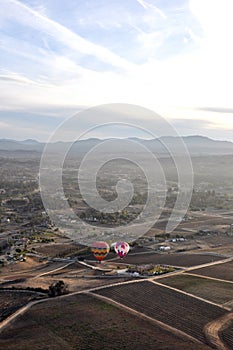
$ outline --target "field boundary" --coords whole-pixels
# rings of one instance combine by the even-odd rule
[[[90,295],[96,298],[106,302],[123,310],[127,311],[127,312],[145,320],[147,320],[155,324],[161,328],[166,330],[179,337],[185,337],[189,340],[196,343],[203,344],[202,342],[186,333],[166,324],[160,321],[155,318],[153,318],[131,308],[112,299],[102,295],[98,294],[92,293],[92,291],[86,291],[82,293],[85,294]]]
[[[199,297],[195,295],[181,290],[170,286],[165,284],[160,283],[154,280],[151,280],[151,279],[147,281],[161,286],[175,291],[185,295],[199,300],[204,302],[218,307],[226,311],[231,311],[231,308],[225,307],[224,306],[210,301],[203,298]]]
[[[230,258],[226,258],[221,260],[214,261],[212,262],[199,265],[196,265],[191,267],[187,267],[186,270],[186,271],[190,271],[198,269],[202,269],[203,268],[212,266],[217,265],[224,264],[230,262],[232,262],[233,261],[233,257],[228,257]]]
[[[196,277],[205,278],[203,279],[208,279],[216,281],[228,283],[233,284],[233,281],[226,280],[217,278],[204,275],[201,275],[193,273],[185,272],[184,275],[190,275]]]
[[[110,284],[110,285],[91,288],[89,288],[85,290],[74,292],[67,294],[55,297],[56,298],[46,298],[39,300],[32,301],[25,305],[9,316],[1,322],[0,323],[0,333],[9,325],[22,314],[28,310],[28,309],[37,304],[63,298],[68,298],[72,296],[84,293],[86,293],[110,287],[113,287],[118,285],[132,283],[136,283],[145,281],[145,279],[141,279],[139,280],[127,281]]]

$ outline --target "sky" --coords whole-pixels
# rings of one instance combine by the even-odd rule
[[[203,135],[213,138],[233,141],[233,66],[233,48],[232,43],[233,23],[232,19],[233,5],[232,0],[71,0],[67,1],[47,0],[1,0],[0,17],[0,138],[48,140],[59,125],[81,110],[102,104],[119,103],[135,104],[155,111],[172,124],[181,135]],[[110,129],[104,128],[93,132],[91,136],[105,137],[112,136],[138,136],[137,130]],[[125,115],[125,122],[132,120],[132,116]],[[66,129],[66,140],[69,135]]]

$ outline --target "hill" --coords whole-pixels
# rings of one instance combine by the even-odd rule
[[[233,142],[214,140],[203,136],[196,135],[190,136],[182,137],[184,144],[191,155],[226,155],[233,154]],[[171,136],[164,136],[164,137],[147,140],[136,138],[129,138],[129,140],[140,143],[154,153],[164,155],[168,154],[169,149],[175,153],[180,154],[180,151],[178,142],[179,138]],[[19,141],[7,139],[0,139],[0,151],[33,151],[42,152],[46,144],[38,141],[29,139],[27,140]],[[71,152],[80,155],[87,153],[91,149],[106,140],[92,138],[91,139],[79,140],[74,143],[67,143],[60,141],[49,145],[51,150],[54,152],[58,152],[67,145],[71,147]],[[110,152],[114,152],[114,150],[119,150],[123,145],[123,141],[120,139],[114,139],[114,145],[109,150]]]

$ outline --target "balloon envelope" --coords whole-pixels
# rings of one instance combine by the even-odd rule
[[[95,258],[99,261],[103,260],[107,255],[108,254],[110,249],[109,245],[106,242],[102,241],[98,241],[100,242],[95,242],[92,246],[92,252]]]
[[[126,242],[118,242],[115,247],[115,250],[117,254],[118,254],[120,258],[124,258],[127,254],[129,252],[130,248],[129,244]]]

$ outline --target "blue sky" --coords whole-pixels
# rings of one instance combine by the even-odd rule
[[[232,65],[233,59],[232,41],[233,25],[231,18],[233,7],[232,0],[71,0],[67,1],[45,0],[1,0],[0,17],[0,125],[1,129],[0,138],[26,139],[31,137],[45,142],[60,123],[83,108],[108,103],[131,103],[152,109],[171,122],[181,135],[200,134],[219,139],[233,140],[233,101],[232,97],[233,71]],[[90,135],[105,137],[126,135],[127,133],[108,135]],[[128,136],[138,136],[136,132]]]

